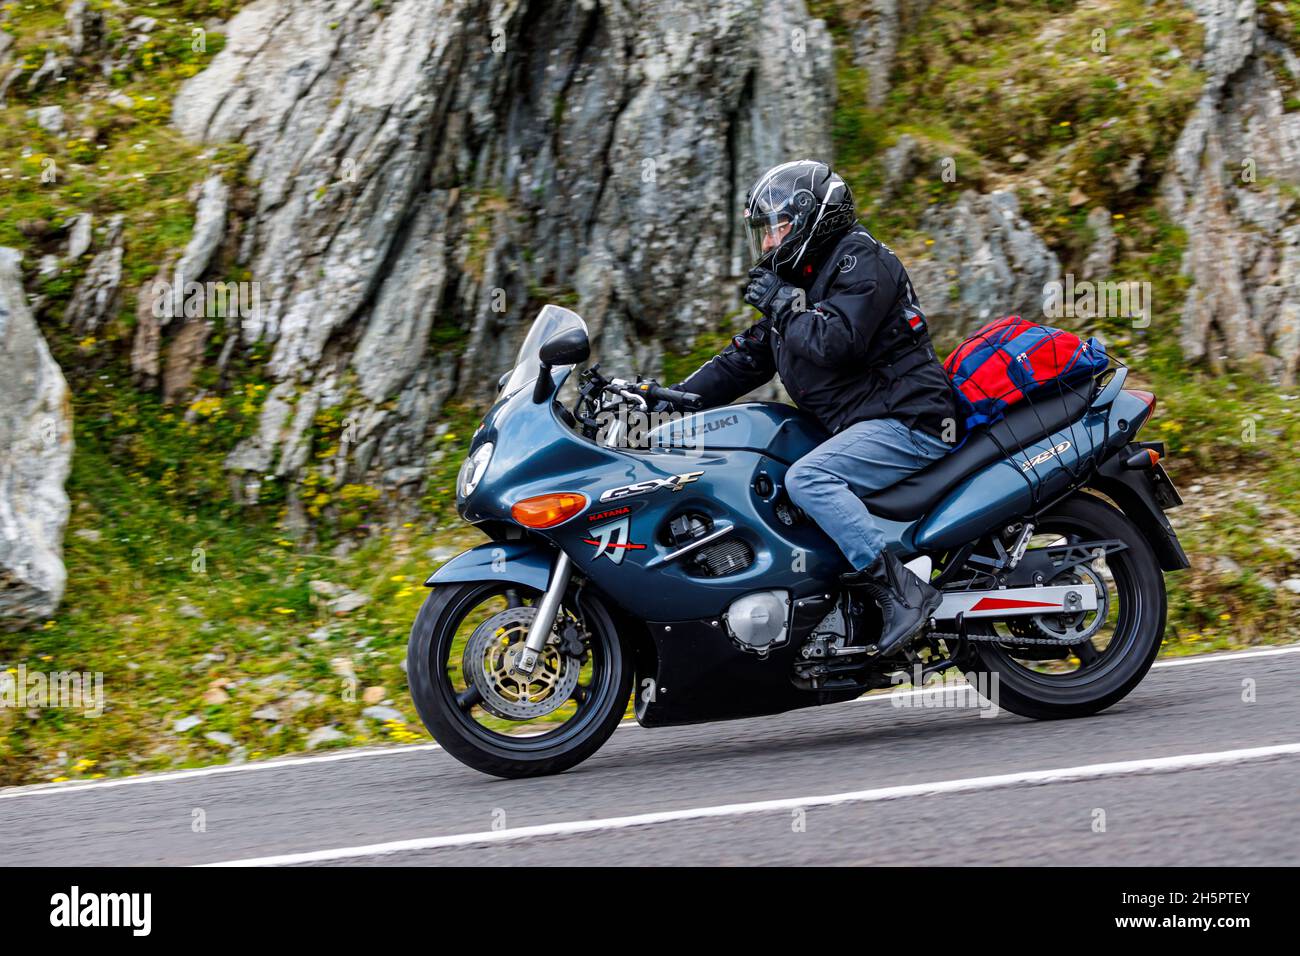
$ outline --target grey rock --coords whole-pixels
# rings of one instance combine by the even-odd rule
[[[89,213],[82,213],[72,218],[69,223],[69,234],[67,254],[67,258],[74,261],[81,258],[90,248],[93,238],[93,216]]]
[[[0,71],[4,74],[0,81],[0,106],[6,106],[8,93],[13,83],[21,77],[25,69],[21,62],[10,67],[5,64],[4,57],[0,57]]]
[[[1281,583],[1281,587],[1291,593],[1296,594],[1300,594],[1300,578],[1286,578]]]
[[[314,749],[322,744],[335,742],[346,739],[346,735],[332,726],[325,726],[316,729],[309,734],[306,740],[306,746],[308,750]]]
[[[228,733],[219,731],[204,733],[204,738],[209,741],[223,747],[233,747],[237,744],[234,737]]]
[[[1233,559],[1225,555],[1216,556],[1215,563],[1215,570],[1220,576],[1227,577],[1235,577],[1241,573],[1242,569],[1240,565]]]
[[[852,34],[854,63],[868,72],[868,106],[881,107],[889,91],[900,43],[907,29],[923,14],[930,4],[930,0],[868,0]]]
[[[1207,75],[1201,96],[1178,139],[1160,189],[1168,211],[1189,237],[1181,269],[1193,280],[1183,305],[1180,343],[1185,357],[1213,365],[1250,360],[1264,365],[1282,385],[1293,383],[1300,368],[1300,255],[1295,228],[1295,191],[1300,185],[1300,114],[1284,109],[1290,78],[1284,83],[1270,65],[1274,57],[1288,63],[1290,38],[1272,36],[1264,6],[1237,0],[1188,0],[1205,30],[1200,65]]]
[[[1081,267],[1082,278],[1090,280],[1104,280],[1109,277],[1114,261],[1117,244],[1112,223],[1111,213],[1103,207],[1098,207],[1091,210],[1087,218],[1087,225],[1094,235],[1094,239]]]
[[[72,0],[65,13],[65,23],[67,32],[64,39],[69,51],[75,56],[90,52],[102,43],[104,32],[104,20],[102,11],[85,0]]]
[[[36,108],[32,112],[35,116],[38,125],[47,132],[57,134],[63,131],[64,125],[64,116],[62,107],[55,105]]]
[[[41,66],[33,72],[26,85],[28,92],[34,91],[52,80],[63,76],[64,63],[52,50],[47,50]]]
[[[345,590],[342,594],[330,600],[327,605],[328,610],[335,614],[346,614],[356,610],[368,603],[369,597],[363,593],[349,590]]]
[[[185,250],[176,265],[172,286],[175,295],[173,305],[183,300],[185,283],[194,282],[202,278],[224,234],[227,207],[229,198],[229,188],[218,174],[205,179],[201,187],[195,214],[195,226]],[[183,314],[183,310],[174,310],[169,317]]]
[[[132,368],[143,382],[151,386],[161,375],[164,404],[179,402],[189,392],[205,354],[204,349],[213,328],[213,317],[220,312],[222,318],[238,321],[237,309],[231,307],[234,284],[199,284],[224,236],[229,189],[218,174],[205,180],[198,192],[195,225],[186,248],[173,267],[164,267],[151,283],[142,288],[138,301],[136,330],[131,357]],[[161,357],[166,339],[166,361]],[[170,332],[163,331],[173,324]]]
[[[5,451],[0,456],[0,626],[22,627],[53,615],[62,597],[67,576],[62,559],[62,538],[69,514],[69,501],[64,489],[73,450],[72,423],[67,384],[28,308],[21,278],[19,252],[0,247],[0,447]]]
[[[370,719],[382,722],[391,721],[405,721],[402,713],[394,708],[381,705],[366,707],[362,712],[363,716]]]
[[[252,712],[251,715],[254,719],[272,721],[279,721],[282,716],[280,710],[273,705],[260,708]]]
[[[385,486],[392,488],[397,488],[418,483],[424,477],[425,469],[418,466],[405,466],[386,470],[383,474],[382,479]]]
[[[880,194],[881,201],[885,201],[896,195],[902,185],[913,177],[919,171],[922,161],[916,140],[910,134],[903,134],[884,154],[882,160],[883,179]]]
[[[192,715],[179,719],[173,723],[173,731],[177,733],[184,733],[198,726],[203,722],[203,717],[196,715]]]
[[[318,702],[316,696],[310,692],[305,690],[293,691],[286,699],[291,713],[296,713],[309,707]]]
[[[272,388],[255,432],[226,457],[229,469],[293,477],[308,465],[311,420],[321,409],[340,408],[349,425],[336,457],[321,467],[331,481],[419,487],[414,475],[427,469],[432,425],[451,395],[487,399],[531,320],[538,290],[570,295],[590,326],[595,357],[624,372],[657,372],[666,345],[682,348],[737,305],[733,280],[744,266],[744,239],[734,220],[746,189],[765,167],[799,155],[829,157],[834,75],[830,36],[799,0],[647,0],[636,5],[466,2],[432,7],[422,0],[393,0],[379,9],[353,0],[256,0],[229,21],[223,51],[173,99],[174,124],[196,141],[245,143],[252,151],[248,178],[258,184],[253,210],[240,225],[242,260],[262,287],[261,310],[240,327],[244,345],[269,342]],[[694,265],[671,289],[653,279],[689,260]],[[435,330],[460,338],[454,349],[431,346]],[[505,49],[493,53],[489,26],[497,27]]]
[[[114,316],[119,300],[124,250],[122,245],[123,215],[114,215],[108,223],[103,250],[94,257],[74,291],[65,310],[64,320],[77,335],[92,334]]]
[[[907,263],[921,305],[928,317],[964,334],[1004,314],[1019,314],[1034,320],[1042,320],[1045,284],[1062,279],[1059,260],[1021,215],[1017,198],[1010,192],[977,193],[967,190],[952,206],[932,207],[923,218],[922,227],[933,240],[930,258]]]

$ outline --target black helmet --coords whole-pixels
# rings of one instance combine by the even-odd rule
[[[823,162],[800,160],[779,165],[764,173],[746,195],[744,214],[752,261],[755,266],[767,256],[767,267],[790,280],[797,280],[801,269],[808,265],[815,266],[823,251],[851,228],[856,218],[853,197],[848,185]]]

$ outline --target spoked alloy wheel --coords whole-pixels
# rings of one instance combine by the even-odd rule
[[[1125,548],[1068,569],[1046,584],[1074,584],[1097,591],[1098,610],[1008,619],[1004,622],[971,622],[970,632],[1007,638],[1000,642],[974,641],[969,645],[980,677],[996,675],[997,703],[1016,714],[1041,719],[1083,716],[1102,711],[1127,695],[1142,679],[1160,649],[1165,626],[1166,598],[1162,571],[1148,541],[1124,514],[1093,495],[1077,494],[1038,521],[1030,548],[1118,539]],[[1017,642],[1026,638],[1071,641],[1067,647]]]
[[[566,599],[533,673],[522,676],[514,667],[534,618],[540,593],[511,583],[482,582],[437,587],[426,600],[413,627],[408,648],[408,673],[413,699],[426,727],[447,751],[471,767],[493,775],[513,778],[561,772],[579,763],[600,747],[621,720],[631,691],[632,663],[623,651],[610,616],[596,598]]]

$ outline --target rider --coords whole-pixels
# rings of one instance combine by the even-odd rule
[[[702,396],[704,408],[728,404],[777,375],[796,404],[818,418],[833,436],[796,462],[785,476],[789,497],[835,541],[853,568],[841,581],[865,589],[880,604],[884,623],[877,647],[886,654],[916,634],[941,602],[938,592],[885,549],[885,538],[860,496],[884,488],[946,454],[952,448],[941,436],[955,437],[957,415],[950,382],[936,356],[910,278],[896,255],[857,222],[851,189],[825,163],[805,160],[778,165],[761,176],[746,196],[744,214],[754,263],[744,297],[763,317],[675,388]]]

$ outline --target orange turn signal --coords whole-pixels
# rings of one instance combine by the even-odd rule
[[[511,515],[514,520],[527,527],[537,529],[550,528],[562,523],[585,509],[588,503],[586,496],[578,493],[550,493],[521,500],[512,506]]]

